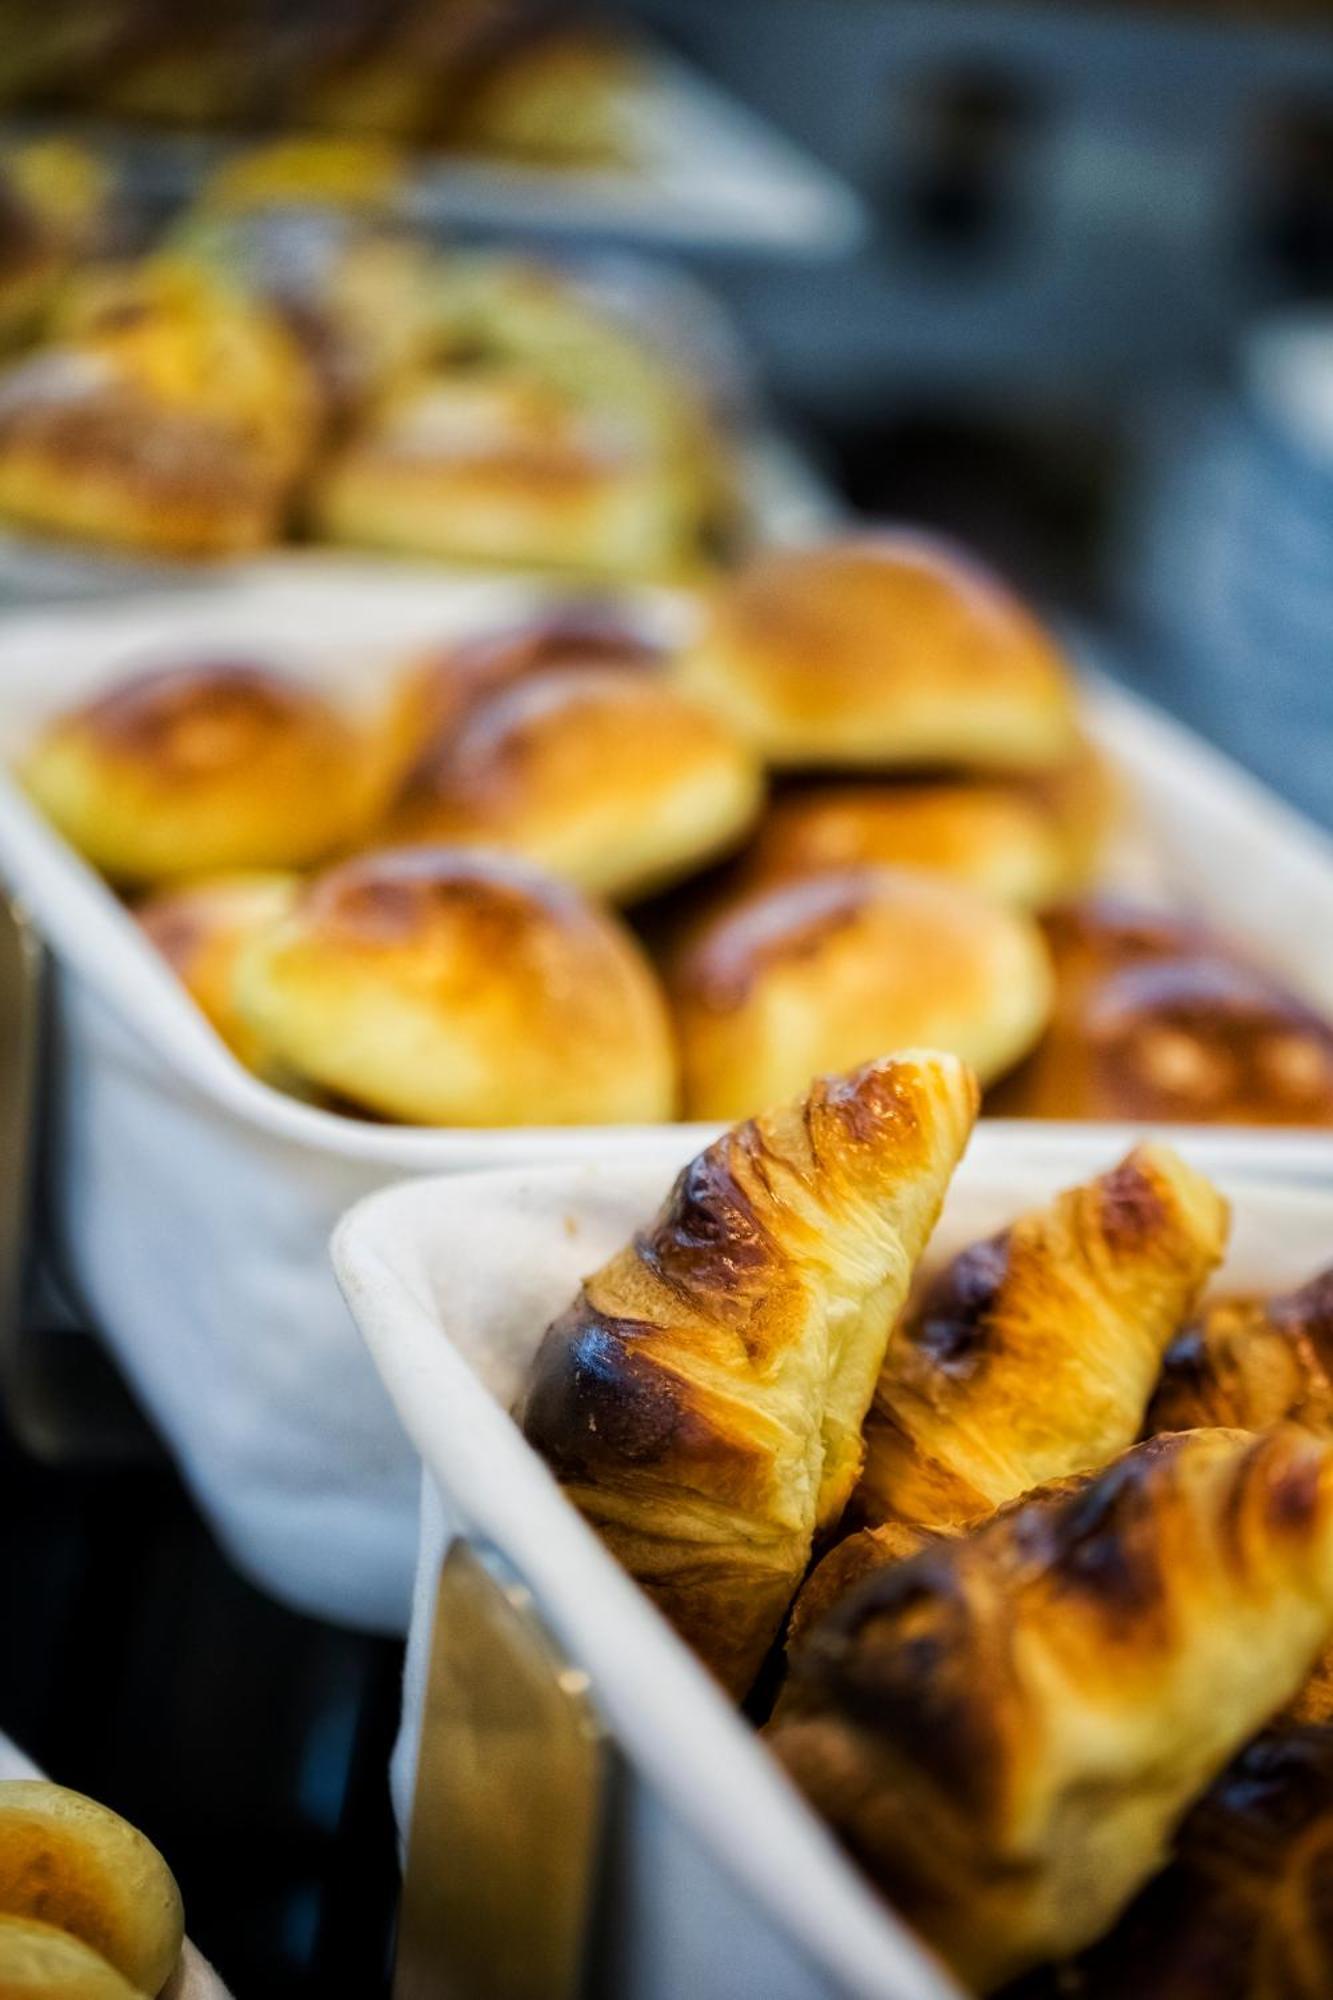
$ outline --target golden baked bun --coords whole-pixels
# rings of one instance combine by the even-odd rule
[[[110,878],[127,884],[150,884],[236,870],[297,868],[311,864],[358,833],[375,799],[376,757],[344,716],[318,692],[287,676],[244,661],[204,660],[194,664],[137,673],[50,722],[30,751],[21,771],[26,788],[72,845]]]
[[[1224,1253],[1229,1223],[1227,1204],[1211,1183],[1167,1147],[1143,1144],[1113,1168],[1022,1215],[1004,1233],[963,1250],[924,1290],[890,1343],[866,1428],[867,1460],[853,1505],[857,1518],[938,1528],[973,1523],[1037,1485],[1104,1464],[1138,1437],[1165,1352]]]
[[[545,1332],[519,1414],[527,1437],[622,1564],[728,1688],[741,1696],[755,1677],[808,1562],[815,1537],[837,1521],[861,1468],[863,1422],[890,1331],[976,1116],[976,1079],[951,1055],[909,1051],[844,1076],[818,1079],[801,1097],[728,1132],[685,1168],[656,1218],[584,1285],[573,1305]]]
[[[480,852],[420,847],[372,854],[327,871],[304,887],[289,915],[256,939],[239,964],[236,997],[251,1032],[297,1075],[373,1113],[415,1124],[492,1126],[638,1123],[669,1119],[675,1111],[676,1071],[667,1013],[654,974],[628,931],[570,887],[518,861]]]
[[[104,1806],[76,1792],[39,1780],[0,1781],[0,1914],[35,1920],[72,1935],[113,1967],[137,1992],[155,1997],[176,1967],[183,1943],[183,1914],[176,1882],[158,1851],[142,1833]]]
[[[1217,1429],[1176,1434],[1135,1447],[1107,1469],[1010,1507],[990,1522],[869,1577],[813,1628],[798,1649],[767,1740],[788,1772],[883,1891],[974,1991],[987,1994],[1037,1963],[1076,1952],[1101,1935],[1166,1859],[1177,1823],[1232,1755],[1290,1698],[1333,1629],[1333,1448],[1294,1426],[1260,1436]]]
[[[338,541],[436,557],[622,577],[669,576],[697,557],[700,502],[694,481],[623,406],[600,409],[521,367],[510,366],[416,378],[395,388],[315,480],[310,501],[317,530]]]
[[[149,266],[94,293],[100,303],[81,307],[77,324],[62,340],[14,363],[0,378],[0,515],[23,528],[169,557],[214,556],[261,548],[284,531],[293,490],[315,447],[321,404],[306,359],[275,314],[192,272]]]
[[[424,648],[403,666],[394,692],[392,727],[408,759],[432,746],[456,727],[473,703],[533,674],[573,668],[654,669],[662,664],[666,651],[640,624],[613,606],[573,599],[521,622],[466,637],[453,644]]]
[[[681,1046],[687,1116],[704,1119],[735,1117],[791,1094],[813,1073],[850,1066],[899,1045],[927,1045],[950,1049],[972,1064],[984,1085],[1019,1060],[1042,1033],[1050,1004],[1050,975],[1041,935],[1030,918],[936,875],[864,868],[817,876],[739,899],[702,927],[674,966],[671,989]]]
[[[998,580],[960,553],[922,533],[889,530],[848,536],[812,549],[763,553],[718,590],[701,634],[680,663],[682,684],[714,701],[775,765],[879,768],[943,766],[1012,771],[1052,768],[1073,755],[1078,742],[1073,688],[1065,661],[1047,633]]]
[[[388,841],[481,845],[523,855],[588,891],[627,901],[679,879],[738,844],[761,809],[764,775],[752,752],[712,711],[679,695],[662,677],[615,668],[558,668],[526,677],[473,705],[455,730],[444,734],[415,761],[387,815],[383,832]]]
[[[921,869],[954,877],[997,899],[1037,910],[1064,898],[1082,885],[1096,856],[1097,839],[1089,814],[1074,818],[1073,801],[1035,784],[996,780],[820,785],[787,792],[772,800],[744,861],[746,883],[767,885],[842,868],[871,865]]]
[[[48,1924],[30,1919],[0,1915],[0,2000],[146,2000],[142,1990],[126,1981],[107,1961],[75,1937]]]
[[[545,24],[531,18],[520,43],[479,64],[465,83],[443,129],[451,146],[555,167],[604,167],[631,159],[634,139],[633,97],[640,80],[640,66],[627,44],[600,25],[553,21]]]
[[[236,967],[251,940],[289,911],[297,894],[298,877],[283,873],[251,873],[208,878],[151,896],[135,910],[139,923],[224,1042],[245,1066],[260,1076],[273,1074],[273,1057],[240,1014],[235,997]]]

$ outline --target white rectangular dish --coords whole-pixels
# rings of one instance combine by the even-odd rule
[[[437,1578],[454,1537],[497,1552],[528,1592],[540,1627],[587,1684],[618,1755],[616,1896],[591,1912],[600,1961],[614,1966],[608,1989],[628,2000],[662,2000],[688,1992],[698,2000],[958,2000],[959,1990],[864,1885],[727,1700],[570,1505],[507,1415],[546,1323],[570,1301],[580,1280],[652,1216],[688,1148],[678,1137],[652,1161],[563,1167],[398,1186],[367,1199],[343,1221],[333,1243],[337,1271],[381,1376],[424,1465],[423,1533],[394,1787],[400,1826],[409,1824]],[[1234,1205],[1233,1238],[1220,1283],[1271,1290],[1304,1281],[1333,1255],[1333,1170],[1316,1187],[1286,1173],[1279,1158],[1242,1160],[1228,1143],[1197,1135],[1182,1142],[1187,1158],[1219,1183]],[[1120,1140],[1111,1130],[1074,1132],[979,1126],[924,1262],[927,1270],[1065,1185],[1114,1162]]]
[[[660,1154],[663,1128],[431,1131],[356,1122],[276,1094],[228,1056],[107,888],[77,859],[0,770],[0,878],[26,909],[54,958],[58,1041],[50,1199],[69,1280],[178,1457],[197,1498],[235,1561],[279,1596],[319,1615],[388,1630],[404,1627],[415,1540],[415,1482],[410,1452],[335,1290],[323,1247],[338,1216],[361,1195],[404,1175]],[[543,588],[512,579],[323,564],[261,565],[215,590],[28,615],[0,626],[0,765],[47,713],[172,650],[259,654],[344,687],[363,683],[376,654],[528,614]],[[1133,872],[1196,906],[1323,1005],[1333,1009],[1333,845],[1182,729],[1098,678],[1086,690],[1089,727],[1125,773],[1139,834]],[[1328,1140],[1287,1135],[1234,1141],[1322,1172]],[[637,600],[667,627],[690,617],[685,600],[651,593]],[[683,1126],[669,1140],[680,1158],[696,1141]]]

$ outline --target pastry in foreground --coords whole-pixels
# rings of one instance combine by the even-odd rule
[[[245,1066],[261,1077],[273,1073],[274,1059],[240,1014],[235,997],[236,968],[251,940],[289,911],[298,892],[299,878],[287,873],[252,873],[212,877],[153,895],[135,910],[139,923],[224,1042]]]
[[[191,273],[167,271],[147,274],[133,309],[107,313],[80,334],[21,358],[0,376],[0,517],[29,530],[168,557],[206,557],[253,550],[280,538],[295,486],[315,446],[319,412],[317,393],[304,356],[275,314]]]
[[[304,885],[289,913],[255,940],[238,966],[236,998],[250,1030],[295,1076],[374,1114],[422,1125],[474,1126],[644,1123],[670,1119],[676,1106],[675,1057],[663,998],[652,970],[631,935],[612,914],[527,863],[479,851],[424,847],[374,853],[327,870]]]
[[[1008,771],[1050,769],[1070,758],[1078,744],[1073,685],[1065,660],[1050,636],[999,580],[965,555],[923,533],[889,529],[852,535],[810,549],[763,553],[718,590],[702,631],[679,665],[683,684],[714,701],[776,766],[877,768],[941,766]]]
[[[1333,1941],[1329,1928],[1327,1882],[1333,1851],[1333,1729],[1279,1723],[1250,1743],[1188,1816],[1177,1835],[1171,1864],[1134,1902],[1108,1937],[1075,1962],[1044,1970],[1005,1996],[1007,2000],[1175,2000],[1321,2000],[1333,1990]]]
[[[126,884],[152,884],[235,870],[300,868],[311,864],[358,833],[374,801],[375,760],[348,718],[312,686],[246,660],[208,659],[134,674],[48,723],[23,762],[22,778],[29,792],[76,849],[111,879]]]
[[[812,877],[731,901],[696,933],[671,970],[670,987],[680,1039],[687,1115],[701,1119],[738,1117],[799,1090],[809,1075],[850,1066],[884,1049],[917,1044],[950,1049],[972,1064],[984,1086],[1018,1062],[1042,1034],[1050,1003],[1050,975],[1045,945],[1032,918],[944,878],[920,872],[866,868]]]
[[[523,855],[588,891],[628,901],[683,877],[738,844],[760,811],[764,776],[751,750],[711,710],[680,695],[663,677],[615,667],[561,667],[521,678],[474,704],[455,729],[442,734],[414,763],[386,817],[383,837],[392,842],[438,841],[490,847]]]
[[[39,1780],[0,1781],[0,1915],[37,1920],[75,1938],[111,1965],[137,1994],[156,1996],[176,1967],[183,1943],[183,1916],[178,1888],[162,1857],[144,1835],[104,1805],[64,1788]]]
[[[1031,1059],[1006,1082],[988,1108],[1002,1115],[1260,1125],[1333,1125],[1333,1023],[1271,976],[1233,956],[1200,926],[1168,913],[1097,901],[1054,913],[1046,925],[1056,967],[1056,1002],[1050,1027]]]
[[[1333,1271],[1330,1267],[1293,1292],[1266,1298],[1224,1296],[1209,1301],[1192,1324],[1183,1328],[1166,1354],[1162,1375],[1149,1408],[1145,1429],[1149,1433],[1220,1424],[1256,1430],[1291,1420],[1333,1438]]]
[[[975,1522],[1039,1484],[1104,1464],[1138,1437],[1166,1349],[1224,1253],[1229,1223],[1227,1204],[1212,1184],[1167,1147],[1143,1144],[1110,1170],[1025,1213],[999,1235],[964,1249],[927,1285],[891,1341],[866,1427],[867,1459],[853,1508],[865,1522],[893,1520],[937,1529]],[[1197,1423],[1232,1422],[1220,1416],[1199,1416]]]
[[[840,1516],[861,1468],[862,1425],[892,1326],[976,1116],[977,1088],[970,1071],[950,1055],[913,1051],[813,1083],[803,1096],[733,1129],[685,1168],[656,1218],[596,1274],[543,1337],[519,1414],[527,1437],[622,1564],[728,1688],[740,1696],[752,1683],[808,1562],[814,1538]]]
[[[806,1635],[766,1740],[784,1766],[893,1903],[973,1988],[987,1993],[1041,1961],[1074,1953],[1102,1934],[1166,1858],[1179,1819],[1240,1746],[1292,1697],[1333,1627],[1333,1449],[1293,1426],[1258,1437],[1223,1429],[1174,1434],[1133,1448],[1102,1473],[1070,1481],[867,1579]]]
[[[147,2000],[143,1990],[127,1981],[111,1964],[72,1934],[35,1919],[0,1915],[0,1994],[7,2000]]]

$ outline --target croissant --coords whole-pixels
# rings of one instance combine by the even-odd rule
[[[1291,1419],[1333,1437],[1333,1271],[1332,1267],[1295,1292],[1270,1299],[1225,1298],[1209,1303],[1195,1324],[1184,1329],[1166,1352],[1161,1380],[1149,1406],[1145,1428],[1148,1433],[1219,1424],[1257,1430]]]
[[[527,1437],[628,1570],[724,1683],[740,1695],[754,1679],[808,1562],[815,1536],[841,1514],[861,1469],[862,1427],[889,1334],[975,1118],[979,1091],[971,1071],[948,1054],[908,1052],[814,1083],[803,1098],[738,1125],[685,1168],[657,1218],[593,1277],[543,1338],[520,1415]]]
[[[1114,1168],[1020,1218],[1010,1229],[959,1254],[929,1289],[890,1343],[868,1424],[866,1466],[853,1508],[865,1521],[899,1520],[940,1527],[976,1520],[1039,1483],[1104,1463],[1137,1437],[1165,1348],[1223,1253],[1228,1224],[1226,1203],[1209,1182],[1166,1147],[1144,1144]]]
[[[798,1647],[768,1738],[780,1761],[883,1890],[966,1981],[985,1993],[1041,1961],[1077,1952],[1102,1933],[1165,1859],[1176,1823],[1240,1745],[1290,1698],[1333,1628],[1333,1447],[1290,1426],[1264,1435],[1204,1429],[1138,1444],[1108,1468],[1007,1509],[993,1521],[867,1578]]]
[[[1117,2000],[1132,1992],[1136,2000],[1324,2000],[1333,1989],[1333,1930],[1330,1926],[1327,1884],[1333,1861],[1333,1730],[1273,1726],[1246,1748],[1183,1823],[1170,1867],[1138,1897],[1106,1940],[1073,1965],[1047,1970],[1011,1992],[1009,2000]]]

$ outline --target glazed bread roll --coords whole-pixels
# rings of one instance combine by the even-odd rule
[[[865,865],[908,867],[952,876],[997,899],[1033,909],[1043,908],[1079,888],[1094,856],[1095,842],[1067,823],[1038,787],[999,781],[821,786],[787,793],[771,803],[746,858],[746,882],[767,885],[834,870]]]
[[[273,1058],[240,1014],[234,994],[238,961],[252,940],[289,911],[297,896],[298,878],[290,874],[256,873],[215,877],[157,894],[138,907],[136,915],[143,929],[230,1050],[248,1068],[261,1076],[273,1073]]]
[[[107,1963],[139,1994],[156,1996],[177,1965],[183,1942],[183,1916],[178,1888],[163,1859],[146,1837],[108,1808],[79,1794],[41,1780],[0,1781],[0,1912],[7,1917],[32,1919],[71,1935]],[[103,1989],[89,1984],[89,1999]],[[108,1985],[108,1997],[122,1989]],[[71,1995],[84,1989],[72,1984]]]
[[[998,580],[958,552],[922,533],[888,531],[851,536],[804,551],[763,553],[719,590],[701,635],[680,664],[682,684],[714,701],[776,766],[893,767],[943,766],[1012,771],[1058,767],[1077,747],[1074,695],[1066,664],[1051,638]]]
[[[838,1519],[861,1469],[863,1423],[889,1334],[976,1114],[976,1080],[953,1056],[911,1052],[811,1085],[804,1097],[731,1130],[683,1171],[657,1218],[595,1275],[544,1336],[519,1414],[527,1437],[616,1556],[724,1684],[739,1697],[754,1679],[808,1562],[815,1536]]]
[[[209,661],[137,674],[52,721],[38,739],[23,765],[25,786],[72,845],[111,879],[128,885],[175,881],[226,871],[298,868],[313,863],[357,833],[373,803],[374,756],[347,719],[315,690],[257,664],[240,661]]]
[[[1266,974],[1229,954],[1226,946],[1189,918],[1099,900],[1053,913],[1046,924],[1056,970],[1056,1002],[1050,1028],[1031,1060],[1006,1081],[989,1108],[1002,1115],[1321,1126],[1333,1123],[1333,1024]]]
[[[665,650],[634,621],[611,606],[574,600],[523,622],[470,636],[452,645],[425,649],[403,666],[391,701],[391,722],[405,767],[456,729],[473,703],[534,674],[567,669],[605,668],[654,669],[665,659]]]
[[[267,309],[174,270],[145,269],[145,275],[113,288],[108,310],[54,344],[20,359],[0,377],[0,514],[25,529],[89,540],[166,557],[215,556],[256,549],[276,540],[284,529],[294,488],[318,441],[319,397],[307,364],[294,339]]]
[[[258,937],[241,959],[236,984],[238,1003],[251,1032],[294,1074],[381,1116],[427,1125],[547,1125],[654,1122],[674,1115],[675,1061],[665,1006],[654,975],[631,936],[612,915],[530,866],[498,856],[439,847],[375,853],[327,871],[304,887],[290,913]]]
[[[75,1937],[51,1925],[25,1918],[0,1915],[0,1994],[7,2000],[146,2000],[143,1991],[126,1980],[106,1960]]]
[[[693,479],[624,410],[597,410],[535,374],[513,367],[421,378],[396,386],[316,480],[311,498],[317,531],[336,541],[460,561],[471,560],[616,577],[674,576],[696,558],[701,500]]]
[[[412,767],[386,819],[385,837],[394,842],[434,841],[491,847],[523,855],[588,891],[627,901],[664,886],[738,844],[762,805],[763,775],[754,754],[712,711],[679,695],[663,678],[613,667],[558,668],[527,676],[472,707],[455,730],[438,738]]]
[[[687,1116],[703,1119],[734,1117],[793,1092],[814,1072],[853,1065],[882,1050],[916,1042],[951,1049],[972,1064],[985,1085],[1030,1050],[1045,1025],[1050,1001],[1050,976],[1043,940],[1031,919],[937,876],[864,868],[819,876],[740,898],[703,926],[675,964],[671,987],[681,1046]]]
[[[1024,1214],[1004,1233],[963,1250],[927,1287],[890,1343],[866,1428],[867,1462],[853,1506],[860,1519],[942,1528],[974,1522],[1039,1484],[1105,1463],[1138,1437],[1165,1351],[1224,1253],[1229,1221],[1227,1205],[1213,1185],[1165,1146],[1144,1144],[1113,1169]]]
[[[1077,1951],[1103,1933],[1143,1883],[1165,1863],[1176,1824],[1237,1749],[1292,1696],[1333,1629],[1333,1449],[1294,1426],[1260,1436],[1218,1429],[1176,1434],[1135,1447],[1105,1470],[1009,1508],[989,1523],[869,1577],[816,1626],[799,1649],[767,1740],[781,1762],[882,1889],[969,1986],[986,1993],[1039,1962]]]

